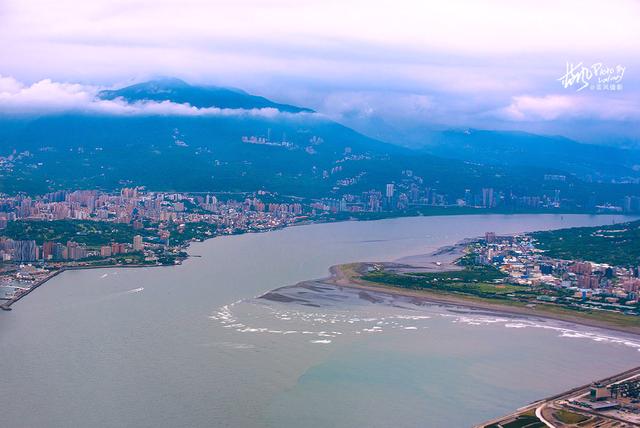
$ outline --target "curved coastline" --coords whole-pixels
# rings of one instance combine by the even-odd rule
[[[381,265],[398,269],[420,269],[430,271],[448,271],[460,268],[453,263],[461,256],[462,250],[470,243],[471,239],[466,239],[454,245],[441,247],[433,253],[406,257],[393,262],[384,262],[380,263],[366,262],[333,265],[329,269],[330,276],[319,279],[302,281],[294,285],[280,287],[263,294],[257,298],[288,303],[302,300],[287,295],[287,291],[293,288],[304,288],[313,290],[323,286],[339,289],[347,288],[366,293],[363,298],[372,302],[385,301],[378,296],[410,298],[416,305],[430,304],[484,311],[489,311],[493,313],[532,319],[533,318],[550,320],[587,327],[640,336],[640,323],[636,326],[620,325],[604,320],[573,313],[570,310],[541,303],[534,306],[518,305],[514,302],[504,303],[493,302],[479,297],[460,295],[446,292],[426,290],[414,290],[371,283],[354,278],[354,272],[362,272],[367,268],[374,265]],[[403,263],[412,259],[420,259],[423,263],[416,265]]]

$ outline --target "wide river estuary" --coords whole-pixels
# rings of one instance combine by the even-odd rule
[[[481,215],[392,219],[372,222],[350,222],[293,227],[269,233],[219,237],[190,247],[191,258],[179,267],[83,270],[62,273],[14,306],[13,311],[0,313],[0,426],[9,428],[54,427],[150,427],[159,428],[196,427],[466,427],[508,412],[534,400],[640,364],[640,338],[550,321],[522,319],[449,307],[375,303],[355,297],[316,307],[254,298],[274,288],[328,275],[329,265],[353,261],[388,261],[411,255],[429,253],[439,247],[488,232],[507,233],[612,223],[625,217],[573,215]]]

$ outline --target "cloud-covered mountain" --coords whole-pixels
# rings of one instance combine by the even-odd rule
[[[282,104],[236,90],[194,86],[175,80],[161,80],[134,85],[113,91],[91,92],[80,88],[56,87],[51,81],[36,90],[32,87],[20,89],[41,101],[36,115],[24,111],[18,116],[0,115],[0,154],[3,158],[0,185],[0,192],[43,192],[63,188],[91,188],[114,189],[128,185],[144,185],[157,190],[206,191],[253,191],[261,189],[305,197],[340,197],[344,194],[383,189],[386,183],[402,180],[407,171],[423,178],[422,185],[455,195],[463,195],[466,188],[476,192],[485,187],[493,187],[523,195],[560,190],[583,200],[598,192],[621,197],[629,193],[629,189],[589,184],[569,176],[565,182],[545,182],[543,174],[563,172],[543,165],[522,166],[496,162],[481,165],[459,159],[448,159],[386,143],[366,136],[305,108]],[[44,110],[50,89],[70,93],[68,101],[49,111]]]
[[[144,102],[169,102],[179,104],[186,104],[198,108],[241,109],[247,110],[272,108],[283,112],[298,113],[303,112],[312,113],[311,109],[303,108],[290,105],[277,103],[263,97],[252,95],[238,89],[215,87],[192,86],[179,79],[173,78],[163,78],[138,84],[115,90],[104,90],[98,93],[99,99],[110,100],[123,99],[129,103]]]

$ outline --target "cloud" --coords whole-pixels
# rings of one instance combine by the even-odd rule
[[[173,0],[92,0],[58,0],[52,7],[50,0],[4,0],[5,34],[12,35],[20,30],[27,36],[20,43],[45,42],[99,46],[119,46],[131,49],[137,47],[227,49],[242,41],[278,46],[285,52],[291,47],[304,46],[306,52],[336,52],[343,43],[359,42],[384,48],[380,54],[393,56],[397,48],[427,48],[432,51],[444,48],[449,54],[460,53],[478,55],[550,51],[566,52],[562,42],[584,52],[591,52],[616,46],[625,49],[636,46],[638,31],[636,23],[640,7],[634,0],[618,0],[613,8],[607,8],[607,19],[603,19],[601,2],[597,0],[523,0],[516,3],[508,0],[453,0],[448,2],[417,0],[328,0],[321,2],[310,0],[221,0],[184,0],[178,3]]]
[[[497,117],[511,121],[549,121],[571,119],[594,119],[612,121],[626,121],[640,118],[640,105],[632,100],[615,98],[575,95],[559,95],[536,96],[526,95],[514,96],[509,105],[494,112]]]
[[[5,77],[0,75],[0,96],[4,93],[14,93],[19,91],[24,87],[21,83],[15,79],[10,77]]]
[[[143,80],[158,75],[175,76],[191,82],[236,87],[282,102],[311,108],[350,126],[362,121],[392,122],[395,128],[434,124],[444,127],[469,127],[523,129],[537,123],[535,131],[572,135],[576,120],[610,121],[614,125],[596,133],[606,140],[615,128],[640,142],[638,127],[619,124],[627,118],[636,119],[640,92],[640,1],[619,0],[604,13],[601,0],[485,0],[452,0],[445,2],[433,0],[316,0],[60,0],[1,0],[0,5],[0,73],[30,82],[87,82],[97,86]],[[129,105],[120,101],[97,103],[94,90],[84,85],[61,87],[52,101],[28,85],[22,88],[27,93],[0,101],[0,111],[26,109],[28,92],[46,112],[54,108],[112,112],[116,114],[171,114],[194,115],[249,114],[272,115],[276,112],[225,112],[172,105]],[[587,98],[574,98],[572,90],[563,91],[559,81],[567,62],[602,63],[626,66],[623,93],[593,93]]]
[[[345,118],[365,118],[383,115],[384,116],[424,117],[434,110],[433,100],[430,96],[422,94],[363,91],[342,91],[328,94],[322,102],[322,110],[326,111],[336,119]]]
[[[640,119],[640,104],[634,97],[622,92],[590,92],[586,94],[568,94],[556,93],[544,95],[527,94],[514,96],[498,93],[467,94],[438,91],[416,93],[409,91],[367,90],[329,90],[323,93],[314,87],[296,94],[301,104],[310,103],[322,113],[288,113],[272,108],[252,109],[202,108],[166,101],[158,102],[152,101],[130,103],[123,99],[103,100],[96,95],[106,87],[44,79],[31,84],[26,84],[12,77],[0,76],[0,115],[19,115],[26,116],[54,114],[68,112],[121,116],[257,117],[269,119],[287,119],[304,118],[321,120],[332,119],[372,136],[397,142],[403,130],[454,127],[471,127],[483,129],[515,129],[538,133],[559,134],[585,141],[637,141],[640,130],[636,124]]]
[[[50,79],[45,79],[28,86],[11,77],[0,76],[0,113],[11,114],[45,114],[67,112],[79,112],[95,114],[141,116],[159,115],[164,116],[186,116],[255,117],[273,118],[280,117],[291,117],[295,115],[312,115],[313,113],[297,113],[281,112],[275,108],[238,109],[211,107],[199,108],[186,104],[181,104],[168,101],[144,101],[129,103],[120,97],[114,100],[105,100],[97,97],[101,87],[75,83],[55,82]]]
[[[92,103],[95,97],[96,89],[78,84],[74,84],[55,82],[49,79],[45,79],[28,86],[17,80],[11,77],[4,77],[0,76],[0,109],[8,111],[37,110],[35,111],[46,110],[60,111],[63,110],[83,108]]]

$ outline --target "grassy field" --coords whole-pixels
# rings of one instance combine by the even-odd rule
[[[545,250],[545,254],[551,257],[568,260],[582,260],[621,266],[640,265],[640,221],[599,227],[572,228],[553,231],[536,232],[531,235],[538,241],[536,245],[540,249]]]
[[[493,424],[485,426],[484,428],[544,428],[547,426],[543,423],[535,416],[534,411],[528,411],[530,412],[523,413],[519,415],[511,422],[507,422],[501,421],[500,424]]]
[[[640,317],[614,312],[563,306],[555,304],[547,304],[535,300],[536,292],[527,287],[520,287],[486,282],[470,283],[447,281],[432,283],[419,277],[426,275],[408,276],[382,270],[365,272],[362,264],[355,264],[340,265],[339,270],[343,276],[342,281],[359,286],[379,288],[386,291],[403,293],[407,295],[464,305],[527,315],[535,315],[597,327],[614,329],[640,335]],[[435,273],[425,276],[430,279],[443,277],[442,273]],[[458,272],[448,272],[445,278],[452,274],[461,274]],[[516,298],[505,295],[513,293]]]
[[[590,418],[587,416],[571,412],[564,410],[559,410],[553,414],[556,419],[565,424],[578,424],[585,421]]]
[[[499,297],[507,294],[529,291],[527,287],[504,284],[494,282],[506,276],[501,272],[490,266],[468,267],[459,271],[428,273],[396,273],[383,270],[373,271],[363,275],[362,280],[416,290],[430,290],[460,293],[481,297]]]

